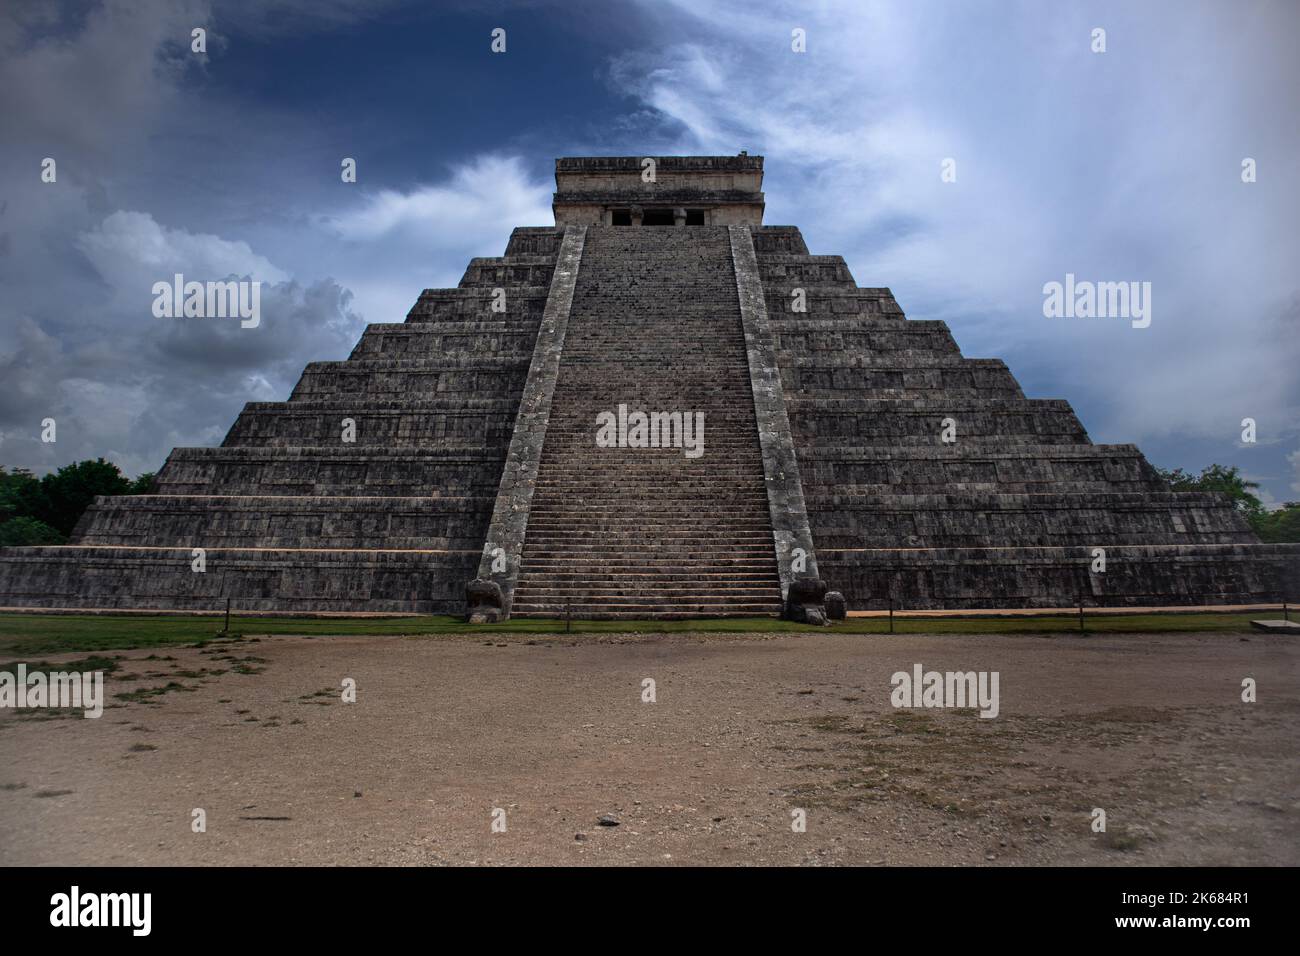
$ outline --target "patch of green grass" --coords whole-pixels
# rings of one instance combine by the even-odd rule
[[[16,718],[25,721],[41,721],[84,716],[85,711],[80,708],[46,706],[42,707],[24,708],[16,711]]]
[[[128,702],[145,702],[151,699],[173,691],[182,691],[191,692],[195,689],[175,681],[170,681],[165,685],[143,688],[128,692],[117,693],[113,696],[117,699]]]
[[[1100,842],[1108,849],[1124,853],[1135,851],[1141,847],[1152,838],[1136,831],[1121,827],[1116,829],[1112,829],[1100,834]]]
[[[20,662],[25,664],[28,672],[38,671],[45,672],[90,672],[101,671],[105,673],[112,673],[118,670],[119,666],[116,659],[100,656],[92,656],[86,658],[62,662],[55,664],[42,660],[15,661],[6,663],[0,663],[0,671],[14,673]]]
[[[0,613],[0,650],[12,654],[43,654],[237,643],[243,634],[321,636],[492,634],[565,635],[566,622],[556,619],[513,619],[496,625],[470,625],[450,615],[383,618],[315,618],[239,617],[240,634],[218,636],[222,620],[220,616],[90,615],[57,615]],[[572,634],[698,633],[703,634],[776,633],[848,633],[868,635],[886,634],[890,628],[886,618],[854,618],[823,628],[763,617],[670,621],[572,621]],[[971,617],[919,618],[895,617],[894,628],[896,634],[1038,634],[1056,636],[1079,632],[1077,616],[1041,616],[1025,617]],[[1087,616],[1087,633],[1224,631],[1247,632],[1254,614],[1173,613],[1141,615]]]
[[[810,726],[817,730],[828,732],[852,732],[847,724],[848,718],[842,715],[825,715],[810,720]]]
[[[57,615],[0,613],[0,648],[23,654],[114,649],[137,649],[186,645],[213,646],[254,639],[242,635],[351,636],[377,635],[506,634],[565,634],[567,625],[561,619],[514,619],[494,625],[470,625],[458,616],[442,615],[382,618],[317,618],[239,617],[239,634],[220,635],[220,616],[96,615]],[[751,618],[669,621],[572,621],[572,633],[674,633],[681,632],[728,633],[822,631],[813,626],[761,617]],[[848,623],[835,629],[855,629],[855,624]],[[873,623],[868,629],[882,629]]]
[[[232,662],[231,670],[237,674],[246,675],[256,675],[264,672],[266,668],[254,665],[267,663],[266,659],[250,656],[242,658],[230,657],[220,658]]]
[[[894,732],[901,734],[932,734],[940,732],[935,720],[929,713],[908,709],[896,709],[882,718],[885,725]]]
[[[218,669],[212,670],[205,668],[200,668],[196,670],[178,670],[174,672],[177,677],[192,680],[200,680],[204,678],[219,676],[227,672],[225,669]]]

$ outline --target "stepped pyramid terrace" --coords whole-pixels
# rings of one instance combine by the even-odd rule
[[[1262,545],[1224,495],[1171,492],[1134,445],[1095,445],[1065,399],[1026,397],[1002,360],[964,357],[944,322],[907,319],[887,287],[859,287],[840,256],[810,254],[797,227],[763,225],[762,157],[658,157],[649,180],[643,157],[564,157],[556,162],[555,225],[516,227],[502,257],[472,259],[457,288],[424,290],[403,322],[370,324],[347,361],[311,363],[286,401],[247,403],[219,448],[175,448],[147,496],[97,498],[66,547],[0,548],[0,606],[46,608],[233,609],[242,611],[470,613],[474,620],[557,616],[634,618],[782,614],[819,622],[826,589],[842,594],[848,609],[1065,607],[1083,601],[1118,606],[1216,605],[1279,601],[1300,594],[1300,545]],[[1092,570],[1096,548],[1105,550],[1105,572]],[[195,548],[203,548],[205,571],[193,571]],[[943,440],[948,419],[956,423],[955,441]]]

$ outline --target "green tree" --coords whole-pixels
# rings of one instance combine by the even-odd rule
[[[1200,475],[1193,475],[1180,469],[1156,469],[1162,479],[1168,482],[1174,491],[1204,491],[1224,493],[1232,499],[1237,510],[1241,512],[1253,526],[1268,513],[1261,502],[1253,492],[1259,485],[1244,478],[1236,466],[1229,467],[1213,464],[1201,470]]]
[[[145,472],[138,476],[131,484],[131,489],[130,494],[148,494],[152,493],[156,473],[152,472]]]
[[[56,545],[65,543],[66,538],[45,523],[27,516],[18,516],[0,523],[0,547],[13,546]]]
[[[1300,543],[1300,502],[1287,502],[1278,509],[1264,514],[1258,522],[1251,522],[1254,529],[1262,541],[1269,543]]]
[[[18,467],[10,472],[0,465],[0,521],[22,516],[30,517],[47,510],[48,506],[40,481],[29,471]]]
[[[117,466],[101,458],[72,463],[38,479],[25,469],[17,468],[10,471],[0,465],[0,546],[35,544],[60,543],[69,537],[82,515],[97,495],[125,495],[150,493],[155,474],[145,473],[133,480],[127,478]]]
[[[132,484],[115,465],[101,458],[73,463],[41,478],[41,484],[48,506],[45,512],[32,515],[66,536],[70,536],[78,520],[97,495],[125,495],[132,492]]]

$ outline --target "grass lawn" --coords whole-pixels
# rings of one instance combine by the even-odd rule
[[[7,656],[145,648],[192,644],[214,638],[222,630],[223,617],[81,615],[8,614],[0,614],[0,652]],[[232,617],[232,632],[247,635],[335,635],[562,634],[566,628],[563,620],[511,620],[498,625],[472,626],[452,616],[392,618],[320,618]],[[745,618],[675,621],[573,621],[572,632],[579,634],[666,632],[722,633],[825,632],[876,634],[889,632],[887,618],[852,618],[825,629],[768,618]],[[1036,634],[1079,633],[1079,622],[1076,616],[939,618],[894,617],[895,632],[936,634],[1021,633]],[[1250,631],[1249,620],[1260,617],[1281,617],[1276,611],[1247,614],[1215,614],[1207,613],[1089,616],[1085,622],[1088,633],[1127,632]]]

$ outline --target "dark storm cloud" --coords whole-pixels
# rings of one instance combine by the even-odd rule
[[[283,399],[307,361],[345,356],[363,323],[350,307],[351,294],[328,275],[291,276],[240,240],[157,222],[149,212],[120,208],[115,197],[128,191],[172,208],[187,206],[198,223],[210,218],[200,195],[188,200],[181,149],[169,154],[177,117],[192,106],[207,63],[188,49],[191,28],[214,19],[207,3],[111,3],[63,8],[7,8],[0,29],[0,106],[6,121],[5,147],[0,156],[0,279],[5,289],[0,312],[0,464],[45,470],[75,459],[105,455],[132,472],[156,469],[172,445],[217,443],[245,401]],[[261,321],[257,329],[242,329],[236,319],[156,319],[151,312],[153,282],[170,280],[178,272],[200,281],[238,275],[262,280]],[[56,159],[57,182],[41,183],[39,163],[46,155]],[[41,422],[48,417],[57,421],[57,443],[40,441]],[[209,50],[221,44],[214,30]]]

